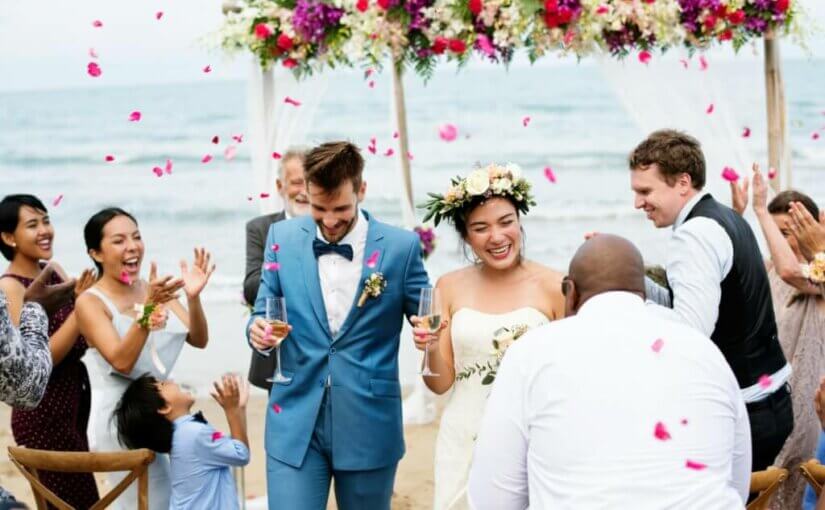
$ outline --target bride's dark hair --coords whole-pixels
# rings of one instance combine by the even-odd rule
[[[520,223],[521,223],[521,214],[519,210],[519,203],[511,196],[505,195],[503,196],[495,196],[487,198],[480,196],[468,203],[459,214],[456,214],[451,222],[459,236],[462,252],[465,258],[469,261],[477,263],[477,257],[471,256],[468,252],[468,246],[467,237],[468,233],[467,224],[467,220],[470,214],[478,207],[484,204],[491,199],[500,199],[507,200],[514,207],[516,215]],[[520,224],[521,242],[519,257],[519,262],[524,259],[526,234],[522,225]]]

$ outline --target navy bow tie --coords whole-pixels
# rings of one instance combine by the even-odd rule
[[[313,242],[313,251],[316,259],[322,255],[332,253],[336,253],[343,257],[344,257],[351,261],[353,260],[353,250],[351,245],[345,244],[339,244],[327,243],[317,238],[315,238]]]
[[[208,423],[200,410],[193,415],[193,419],[198,422],[205,424]]]

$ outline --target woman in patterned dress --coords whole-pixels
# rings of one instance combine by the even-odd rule
[[[16,444],[30,448],[58,451],[89,451],[86,431],[90,407],[90,387],[88,373],[81,359],[87,348],[86,342],[79,333],[72,300],[49,315],[49,348],[54,367],[45,393],[39,405],[31,411],[16,407],[12,413],[12,431]],[[17,326],[20,320],[24,292],[43,268],[42,262],[51,259],[54,233],[46,208],[36,197],[29,195],[8,195],[0,203],[0,252],[11,262],[0,280],[0,290],[6,293],[12,323]],[[40,478],[44,485],[72,506],[79,509],[91,507],[99,498],[94,476],[88,473],[70,473],[40,472]],[[85,271],[75,284],[75,296],[94,283],[93,272]],[[49,284],[56,284],[68,280],[57,265]]]

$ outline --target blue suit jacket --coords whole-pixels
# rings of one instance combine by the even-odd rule
[[[422,261],[419,240],[414,233],[384,224],[365,213],[369,221],[364,261],[377,251],[380,255],[375,268],[364,267],[351,311],[335,338],[330,334],[319,277],[317,262],[311,247],[318,231],[311,217],[303,217],[272,224],[268,233],[264,262],[279,262],[278,271],[264,271],[250,322],[264,315],[266,298],[272,296],[285,296],[288,320],[293,329],[281,346],[282,371],[293,380],[285,385],[273,384],[266,419],[265,443],[268,456],[295,467],[301,467],[310,442],[328,375],[331,379],[330,395],[332,410],[332,460],[334,470],[372,470],[396,463],[404,455],[401,396],[401,389],[398,377],[398,350],[403,318],[417,313],[420,289],[430,284]],[[388,285],[378,298],[369,298],[362,307],[356,306],[366,279],[372,272],[382,272]],[[277,253],[269,248],[276,243],[281,247]]]

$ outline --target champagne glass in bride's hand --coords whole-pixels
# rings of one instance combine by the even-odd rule
[[[434,288],[422,288],[420,296],[418,315],[420,319],[419,327],[431,334],[436,334],[440,331],[442,318],[441,311],[441,303],[438,289]],[[419,373],[424,376],[436,376],[440,375],[431,371],[429,364],[429,343],[424,349],[424,357],[422,369]]]
[[[265,335],[275,341],[276,367],[275,374],[266,380],[275,384],[284,384],[290,382],[291,378],[284,376],[282,372],[280,353],[280,343],[286,338],[289,333],[289,328],[286,309],[285,298],[281,297],[267,297],[266,301],[265,320],[266,324]]]

